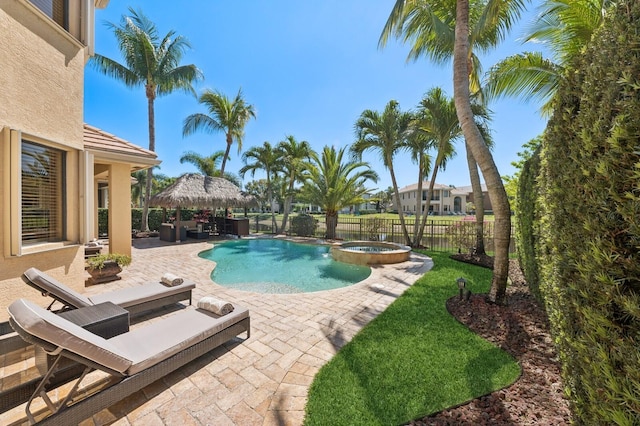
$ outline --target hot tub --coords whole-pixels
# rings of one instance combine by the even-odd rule
[[[355,241],[335,245],[331,247],[330,252],[334,260],[346,263],[362,265],[400,263],[409,259],[411,249],[407,246],[390,242],[366,241]]]

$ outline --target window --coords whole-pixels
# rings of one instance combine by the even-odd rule
[[[33,4],[62,27],[67,30],[69,29],[69,25],[66,12],[68,0],[30,0],[32,4]]]
[[[22,140],[21,167],[21,192],[22,244],[26,245],[47,242],[55,242],[62,241],[66,235],[64,230],[66,197],[63,190],[65,171],[65,155],[63,151],[28,141]]]
[[[440,199],[440,191],[434,191],[433,195],[432,193],[431,196],[431,201],[439,201]]]
[[[443,198],[448,198],[449,196],[449,192],[448,190],[444,190],[443,193]]]

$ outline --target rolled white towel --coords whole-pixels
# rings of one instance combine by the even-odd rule
[[[223,300],[218,299],[211,296],[206,296],[198,300],[197,307],[201,309],[207,310],[221,316],[231,313],[234,309],[234,306],[230,303]]]
[[[171,273],[165,273],[161,278],[161,282],[166,285],[171,287],[172,286],[176,286],[181,284],[184,282],[183,278],[177,276]]]

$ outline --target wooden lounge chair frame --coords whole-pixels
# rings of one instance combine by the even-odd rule
[[[56,354],[56,359],[29,400],[25,408],[26,414],[31,424],[64,426],[79,423],[104,409],[109,407],[150,384],[245,332],[250,338],[250,320],[249,315],[212,335],[186,348],[172,356],[150,367],[135,374],[128,376],[97,363],[92,360],[56,346],[29,333],[25,330],[10,317],[10,323],[16,332],[26,341],[32,344],[40,346],[47,352],[51,354]],[[46,393],[46,386],[48,382],[55,373],[56,366],[64,358],[75,361],[85,366],[84,371],[74,384],[68,395],[61,401],[54,403]],[[76,395],[80,383],[85,376],[93,370],[101,370],[111,375],[115,383],[74,403],[70,404]],[[52,414],[37,422],[34,415],[30,410],[31,404],[36,397],[42,397]]]

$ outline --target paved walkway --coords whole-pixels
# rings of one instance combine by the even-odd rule
[[[165,243],[152,238],[134,240],[133,263],[121,273],[123,280],[87,288],[87,293],[97,293],[120,287],[133,285],[158,278],[165,272],[172,272],[197,283],[193,302],[209,294],[249,307],[251,318],[251,339],[245,340],[243,335],[178,370],[114,406],[97,414],[83,425],[261,425],[302,425],[308,388],[318,370],[365,325],[380,313],[432,266],[432,261],[426,256],[412,254],[409,261],[399,264],[373,267],[371,276],[364,281],[346,288],[310,293],[284,294],[261,294],[229,289],[211,282],[210,274],[214,266],[213,262],[197,257],[198,253],[211,247],[211,242]]]

